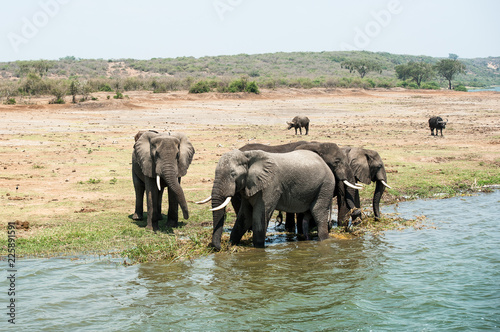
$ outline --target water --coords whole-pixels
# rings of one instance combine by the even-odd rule
[[[500,92],[500,86],[497,86],[493,87],[485,88],[471,89],[473,88],[467,90],[470,92],[474,92],[487,91],[491,91]]]
[[[268,331],[272,330],[301,331],[347,330],[352,331],[461,331],[500,330],[500,235],[498,218],[500,191],[489,194],[440,200],[428,200],[400,203],[398,207],[384,207],[383,212],[400,212],[403,217],[426,216],[426,227],[420,230],[390,231],[380,236],[368,236],[354,240],[338,240],[271,243],[266,249],[257,249],[242,253],[213,255],[191,261],[163,264],[155,263],[125,266],[114,260],[93,258],[79,259],[27,259],[18,262],[16,305],[16,329],[50,331],[224,331],[235,330]],[[3,277],[0,286],[5,313],[7,283]],[[2,315],[1,328],[8,325],[6,315]]]

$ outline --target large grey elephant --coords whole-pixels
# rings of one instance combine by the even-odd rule
[[[143,203],[144,193],[146,193],[147,203],[147,228],[156,231],[158,227],[158,222],[161,218],[161,204],[164,190],[167,186],[169,204],[167,222],[167,226],[178,227],[178,209],[180,204],[184,219],[189,219],[188,206],[180,183],[181,177],[186,175],[188,168],[192,161],[195,150],[185,134],[181,133],[159,133],[151,131],[136,134],[136,140],[132,157],[132,174],[136,197],[135,212],[133,216],[133,220],[143,220]]]
[[[234,195],[239,193],[242,198],[237,218],[230,237],[232,243],[237,245],[246,231],[251,228],[253,233],[253,246],[258,247],[264,247],[267,225],[275,209],[296,213],[306,213],[305,222],[313,217],[318,224],[318,236],[320,240],[328,239],[328,224],[335,184],[335,178],[325,162],[314,152],[301,150],[288,153],[269,153],[257,150],[243,152],[239,150],[234,150],[224,154],[220,159],[216,168],[211,197],[212,201],[213,225],[212,245],[219,250],[225,217],[225,207]]]
[[[381,216],[379,205],[382,195],[386,187],[391,188],[387,183],[387,177],[384,164],[381,157],[376,151],[367,149],[352,147],[342,147],[348,158],[350,166],[357,181],[368,185],[372,182],[376,182],[376,186],[373,198],[373,209],[375,218],[379,219]],[[356,207],[360,208],[360,202],[359,193],[356,189],[355,194],[355,201]]]
[[[329,167],[336,179],[336,186],[334,194],[337,198],[338,208],[339,213],[338,218],[340,224],[346,219],[348,212],[352,210],[352,215],[354,219],[360,215],[360,211],[356,208],[354,200],[354,190],[363,189],[352,184],[356,181],[345,152],[339,148],[337,144],[328,142],[313,142],[299,141],[275,146],[260,144],[248,144],[240,148],[241,151],[260,150],[273,153],[284,153],[296,150],[306,150],[313,151],[321,157]],[[285,230],[290,231],[295,231],[295,221],[293,213],[287,212],[285,222]],[[298,233],[302,233],[301,216],[297,216],[297,229]],[[235,211],[238,211],[238,204],[233,201],[233,206],[235,206]]]

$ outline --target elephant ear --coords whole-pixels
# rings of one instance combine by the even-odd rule
[[[350,165],[355,176],[359,181],[365,184],[370,184],[371,182],[369,162],[369,157],[365,154],[363,150],[358,148],[352,148],[347,152],[350,160]]]
[[[180,177],[185,176],[194,156],[195,150],[191,143],[188,139],[186,135],[182,133],[172,133],[171,135],[179,139],[180,143],[179,144],[178,170],[178,176]]]
[[[144,175],[148,177],[153,177],[153,161],[151,157],[150,144],[150,140],[159,134],[152,132],[148,131],[143,133],[137,140],[134,145],[134,152],[136,159],[138,162]]]
[[[375,182],[379,180],[382,180],[387,181],[387,176],[385,170],[384,164],[381,157],[380,156],[377,152],[373,150],[369,150],[365,149],[365,151],[369,165],[370,169],[370,173],[371,181]]]
[[[277,166],[274,161],[270,158],[268,153],[258,150],[254,150],[245,152],[244,153],[248,160],[248,173],[246,181],[245,190],[245,194],[248,196],[253,196],[258,192],[269,186],[273,179],[275,175],[277,170]]]

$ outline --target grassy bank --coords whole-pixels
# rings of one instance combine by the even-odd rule
[[[29,230],[17,230],[16,248],[18,256],[48,257],[61,255],[106,254],[122,255],[139,262],[155,260],[174,260],[208,254],[213,251],[208,247],[211,237],[211,215],[206,205],[200,206],[191,203],[209,195],[213,173],[219,155],[229,147],[243,145],[234,138],[248,136],[248,126],[234,126],[221,131],[209,130],[190,136],[197,151],[196,157],[183,183],[190,204],[191,218],[181,223],[181,227],[175,229],[167,228],[160,222],[161,231],[156,234],[144,228],[146,221],[138,222],[132,220],[134,198],[129,166],[132,142],[128,142],[129,148],[112,143],[113,139],[95,134],[59,134],[22,136],[22,140],[45,143],[32,145],[28,154],[36,157],[20,161],[25,164],[24,173],[6,173],[16,182],[46,183],[51,191],[45,191],[43,187],[2,189],[0,194],[4,210],[10,221],[29,221]],[[458,151],[437,149],[418,152],[422,159],[412,161],[417,151],[404,148],[394,148],[382,152],[387,168],[392,189],[387,190],[383,198],[386,203],[418,198],[445,197],[477,191],[484,185],[500,183],[498,165],[482,161],[479,155],[456,156]],[[367,229],[386,229],[407,225],[407,221],[388,216],[383,222],[379,223],[370,218],[361,226]],[[264,140],[277,141],[273,134],[278,128],[261,128],[259,133],[251,132]],[[368,216],[371,197],[374,189],[373,184],[361,193]],[[203,142],[205,137],[219,136],[225,147]],[[70,144],[71,148],[67,153],[61,152],[57,146]],[[223,250],[237,250],[242,248],[228,247],[226,235]],[[12,151],[3,147],[0,152],[8,156]],[[329,139],[319,134],[314,139],[323,140]],[[439,158],[439,162],[426,162],[430,158]],[[228,218],[229,226],[234,218],[232,212]],[[104,143],[84,144],[89,141]],[[5,244],[1,254],[6,255]],[[7,239],[4,231],[2,242]],[[332,230],[337,236],[340,230]]]
[[[63,255],[110,254],[126,257],[136,262],[160,260],[176,260],[201,256],[212,252],[208,245],[211,239],[211,214],[207,205],[197,205],[193,203],[210,194],[216,164],[221,155],[250,141],[277,144],[303,139],[334,142],[341,145],[356,145],[377,150],[384,160],[388,174],[388,181],[393,189],[386,190],[383,199],[385,204],[411,199],[435,197],[447,197],[475,192],[487,185],[500,183],[500,153],[493,148],[500,143],[500,138],[483,129],[483,134],[471,131],[469,123],[457,121],[445,131],[446,138],[431,137],[424,125],[416,129],[411,121],[395,130],[389,123],[392,119],[378,123],[370,120],[357,118],[350,123],[323,115],[326,120],[314,123],[308,137],[295,136],[282,125],[205,125],[197,123],[179,126],[188,135],[196,150],[195,157],[186,177],[182,181],[190,209],[190,220],[181,220],[181,226],[175,229],[167,228],[162,221],[156,234],[144,228],[146,221],[137,222],[131,219],[135,200],[130,168],[133,139],[137,125],[111,121],[107,126],[104,120],[114,116],[118,119],[121,113],[102,111],[86,114],[81,118],[73,118],[77,112],[61,111],[64,122],[59,125],[51,123],[49,131],[42,125],[25,134],[3,134],[0,142],[1,174],[0,201],[7,219],[2,221],[5,228],[8,222],[29,222],[29,229],[17,229],[16,254],[20,257],[47,257]],[[370,218],[370,203],[374,188],[371,184],[361,194],[367,217],[361,226],[352,230],[353,234],[412,226],[419,222],[402,220],[397,216],[386,216],[381,223]],[[340,106],[344,112],[366,117],[367,109],[385,107],[390,103],[384,100],[371,99],[367,101],[345,103]],[[223,251],[246,250],[252,248],[248,241],[237,247],[229,247],[227,231],[223,239]],[[422,103],[423,98],[405,98],[390,102],[401,108],[410,103]],[[237,99],[230,101],[233,109],[244,107],[246,102],[254,108],[253,100]],[[473,111],[477,118],[496,114],[489,106]],[[7,256],[7,231],[0,234],[2,243],[0,255]],[[332,237],[340,238],[352,236],[333,229]],[[20,121],[32,121],[23,111],[19,111]],[[235,218],[231,211],[226,221],[229,228]],[[43,118],[51,114],[34,114]],[[213,107],[222,107],[216,100]]]

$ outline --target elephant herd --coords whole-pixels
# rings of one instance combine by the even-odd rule
[[[380,218],[379,204],[387,183],[387,177],[382,159],[376,151],[352,147],[340,147],[334,143],[301,141],[275,146],[259,144],[248,144],[237,150],[230,151],[222,155],[216,167],[211,196],[204,200],[196,203],[201,204],[211,201],[213,222],[212,246],[220,250],[227,205],[231,202],[237,216],[229,238],[232,244],[238,244],[245,233],[252,229],[252,239],[254,247],[264,247],[267,227],[274,210],[286,212],[285,228],[289,231],[295,231],[295,215],[297,215],[297,232],[307,237],[312,222],[317,226],[319,241],[328,238],[329,226],[333,198],[337,197],[338,211],[337,221],[340,226],[348,225],[350,217],[354,220],[361,216],[359,192],[364,184],[376,183],[373,204],[374,218]],[[132,161],[132,174],[136,197],[135,211],[132,218],[137,221],[143,218],[143,198],[146,193],[147,207],[147,228],[156,231],[161,217],[161,205],[164,188],[168,191],[168,209],[167,226],[178,227],[178,207],[180,206],[184,219],[189,217],[187,202],[180,183],[193,159],[195,150],[184,133],[159,133],[152,130],[136,134]]]

